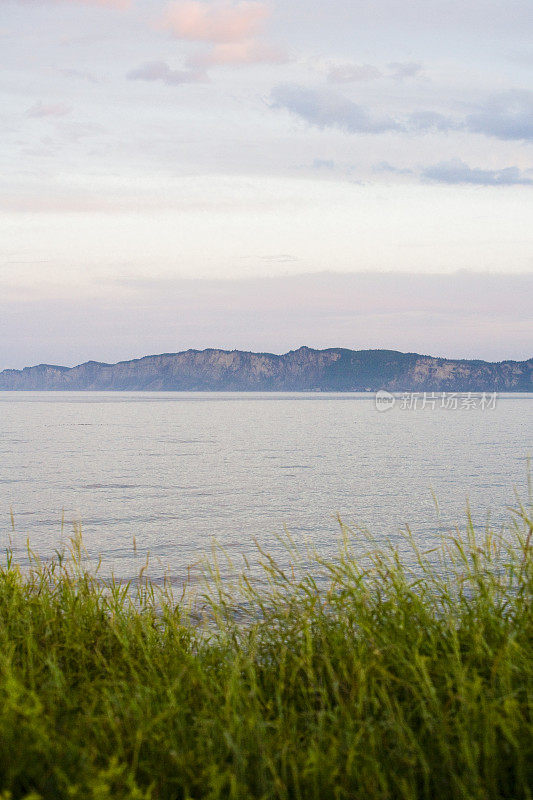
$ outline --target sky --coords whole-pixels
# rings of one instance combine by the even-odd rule
[[[533,287],[533,16],[529,0],[170,0],[0,0],[0,136],[0,369],[44,362],[74,364],[89,359],[108,361],[207,346],[281,352],[301,346],[383,347],[457,357],[522,359],[533,355],[532,291]]]

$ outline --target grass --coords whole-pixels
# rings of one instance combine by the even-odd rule
[[[464,532],[450,535],[439,550],[423,554],[407,539],[401,555],[391,547],[380,548],[343,527],[344,543],[338,559],[329,563],[316,556],[315,565],[297,579],[263,553],[263,582],[256,583],[243,576],[237,591],[216,578],[206,600],[208,623],[200,624],[172,596],[168,587],[158,590],[141,575],[135,587],[103,582],[84,569],[79,540],[74,539],[71,554],[21,570],[9,552],[0,574],[0,799],[168,799],[393,800],[424,798],[428,800],[533,798],[532,661],[532,524],[530,511],[520,505],[504,531],[476,533],[470,519]]]

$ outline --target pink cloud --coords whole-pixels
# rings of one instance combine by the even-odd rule
[[[261,0],[215,0],[211,3],[200,0],[176,0],[167,6],[162,19],[162,26],[173,34],[177,38],[211,44],[210,50],[193,54],[188,63],[192,68],[201,69],[221,65],[241,65],[263,63],[281,63],[287,61],[287,55],[283,50],[261,40],[260,35],[271,12],[269,5]]]
[[[270,13],[268,6],[258,0],[241,0],[235,3],[225,2],[206,3],[199,0],[177,0],[167,6],[162,22],[164,27],[170,30],[176,37],[189,40],[210,42],[218,44],[238,43],[250,40],[261,30]]]
[[[193,66],[206,68],[210,66],[225,65],[239,65],[263,63],[284,63],[287,59],[287,54],[281,49],[252,39],[239,42],[216,44],[206,53],[192,57],[188,62]]]

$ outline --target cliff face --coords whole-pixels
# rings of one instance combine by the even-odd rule
[[[382,350],[355,351],[338,348],[318,350],[303,347],[282,355],[211,349],[150,356],[139,359],[111,364],[88,362],[72,368],[44,365],[0,372],[0,390],[109,390],[254,391],[357,391],[387,389],[394,391],[533,391],[533,358],[523,362],[508,361],[496,363],[479,361],[453,360]]]

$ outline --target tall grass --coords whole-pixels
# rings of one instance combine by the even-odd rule
[[[141,576],[136,587],[101,581],[84,569],[79,540],[74,540],[71,554],[21,570],[9,553],[0,574],[0,798],[64,799],[218,799],[371,800],[531,798],[533,773],[532,722],[532,517],[527,509],[519,506],[505,531],[476,533],[469,520],[465,531],[446,538],[438,550],[423,554],[411,541],[401,552],[362,541],[345,527],[340,558],[328,563],[319,557],[305,575],[286,571],[263,553],[263,581],[257,584],[243,575],[237,592],[216,578],[205,600],[207,622],[202,624],[165,589],[159,591]]]

